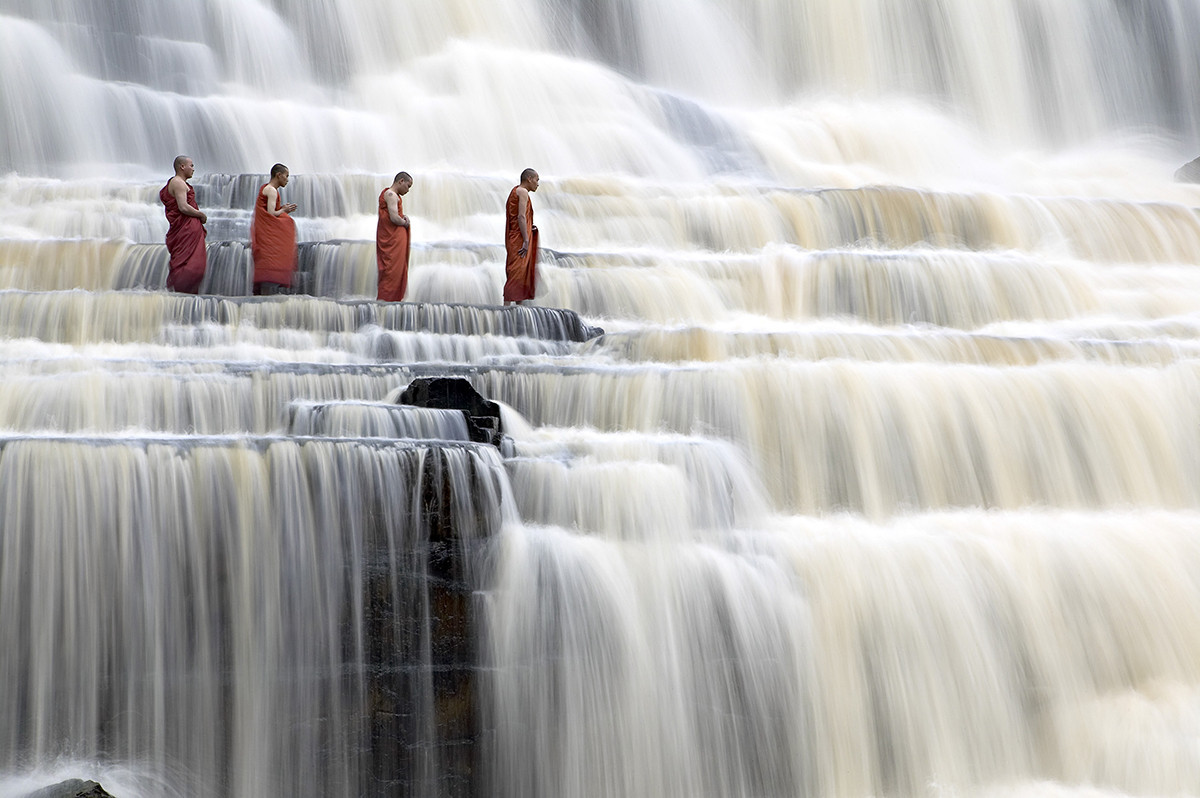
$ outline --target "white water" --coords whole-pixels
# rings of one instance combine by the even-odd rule
[[[1200,795],[1200,188],[1170,180],[1200,134],[1200,1],[1074,0],[490,0],[0,2],[0,798],[68,778],[98,778],[115,796],[465,795],[451,733],[435,728],[435,609],[388,633],[395,604],[421,604],[430,473],[449,474],[452,510],[495,536],[479,571],[479,794],[508,798]],[[309,297],[249,300],[248,224],[255,188],[273,162],[289,164]],[[501,201],[525,165],[543,175],[534,200],[544,248],[537,304],[575,310],[609,334],[581,344],[566,318],[495,308],[503,281]],[[160,188],[177,153],[196,159],[199,204],[209,213],[210,291],[228,299],[166,295]],[[467,431],[438,412],[399,411],[390,403],[415,374],[460,373],[505,407],[510,456],[462,442]],[[377,193],[398,168],[417,176],[404,207],[415,223],[409,299],[422,304],[376,307],[372,241]],[[392,697],[373,692],[391,665],[405,673]],[[376,750],[381,727],[401,744]]]

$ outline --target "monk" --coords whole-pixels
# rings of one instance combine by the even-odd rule
[[[378,273],[378,284],[377,299],[381,301],[402,301],[406,293],[410,250],[410,222],[402,210],[402,198],[413,186],[413,178],[406,172],[401,171],[395,175],[393,183],[382,191],[379,197],[376,248]]]
[[[168,290],[197,294],[206,271],[206,214],[200,211],[196,202],[194,189],[187,181],[194,175],[194,164],[191,158],[181,155],[174,159],[175,174],[159,192],[169,226],[165,241],[169,256],[169,270],[166,283]]]
[[[277,163],[272,166],[269,181],[259,188],[251,226],[251,247],[254,265],[253,286],[255,295],[265,295],[276,294],[291,287],[297,264],[297,255],[295,223],[289,214],[297,209],[296,203],[283,204],[280,190],[288,184],[290,173],[286,165]]]
[[[505,267],[507,279],[503,291],[504,305],[528,301],[534,298],[536,286],[536,266],[538,251],[538,229],[533,223],[533,211],[530,194],[537,191],[540,178],[535,170],[528,168],[521,173],[519,184],[511,190],[505,205],[506,217],[505,243],[506,251],[506,263]]]

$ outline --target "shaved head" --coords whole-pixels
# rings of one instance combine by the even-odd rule
[[[538,173],[534,169],[530,168],[526,168],[520,175],[520,182],[524,183],[536,177],[538,177]]]
[[[189,156],[183,155],[178,155],[174,160],[173,164],[173,168],[178,171],[182,168],[185,163],[191,160]]]

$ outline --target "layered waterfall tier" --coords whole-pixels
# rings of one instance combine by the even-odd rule
[[[1192,789],[1186,752],[1197,661],[1188,641],[1200,602],[1185,574],[1200,511],[1200,394],[1196,216],[1181,185],[1135,201],[879,189],[788,191],[767,187],[631,188],[621,216],[595,183],[548,182],[535,200],[562,243],[546,253],[538,301],[581,310],[486,305],[499,280],[501,250],[472,222],[503,184],[461,176],[458,205],[428,209],[430,229],[461,232],[414,251],[414,304],[370,301],[369,239],[333,238],[303,244],[346,278],[310,282],[311,297],[177,296],[148,288],[115,290],[138,264],[164,264],[160,243],[53,237],[51,215],[34,238],[4,241],[11,287],[0,292],[3,456],[42,487],[27,490],[16,475],[2,530],[7,562],[34,563],[6,577],[10,725],[3,729],[9,784],[37,784],[84,770],[134,794],[252,795],[282,783],[369,794],[743,795],[916,795],[933,779],[966,793],[1092,783],[1129,793]],[[429,509],[423,472],[378,464],[385,456],[468,463],[442,500],[479,540],[454,557],[478,564],[449,594],[420,551]],[[416,376],[461,376],[504,404],[510,443],[500,454],[471,444],[461,414],[397,405],[398,392]],[[330,188],[354,181],[314,175],[309,232],[366,225]],[[230,237],[241,228],[242,181],[213,182],[206,197]],[[429,608],[403,624],[425,650],[380,632],[397,611],[379,589]],[[41,581],[35,613],[28,578],[68,551],[74,564]],[[309,590],[320,572],[323,627],[290,595]],[[378,527],[379,556],[357,543],[355,512]],[[185,596],[162,600],[170,568],[192,574]],[[80,591],[102,581],[120,585],[107,605]],[[474,643],[439,643],[468,615]],[[1149,535],[1161,550],[1134,566],[1139,538]],[[291,631],[267,648],[256,642],[265,627]],[[339,549],[339,560],[300,551],[299,545]]]
[[[1200,185],[1172,181],[1200,131],[1200,0],[1142,3],[1083,0],[507,0],[290,2],[0,0],[0,798],[21,798],[65,778],[95,778],[117,798],[257,798],[271,794],[433,798],[1079,798],[1200,794]],[[300,271],[291,295],[253,298],[249,228],[255,196],[273,162],[289,165]],[[207,215],[208,271],[199,297],[168,293],[162,188],[177,154],[194,158],[197,202]],[[502,308],[504,200],[523,167],[542,174],[533,199],[541,243],[535,304]],[[377,197],[400,168],[411,172],[412,257],[406,303],[375,302]],[[500,406],[498,446],[474,443],[470,412],[404,404],[412,381],[457,377]]]
[[[469,774],[472,762],[458,751],[474,732],[465,724],[447,724],[473,676],[467,646],[451,646],[444,626],[456,620],[447,604],[467,602],[482,561],[479,541],[498,528],[511,508],[495,450],[345,440],[8,436],[0,440],[0,471],[3,475],[0,597],[5,619],[0,749],[6,770],[63,756],[138,763],[143,778],[167,794],[250,794],[276,790],[358,794],[379,791],[431,794],[449,773]],[[452,545],[459,572],[444,565]]]
[[[119,0],[99,6],[7,0],[0,5],[0,71],[7,75],[0,104],[0,171],[115,171],[110,167],[166,165],[179,150],[190,150],[203,172],[266,168],[283,149],[307,171],[376,169],[404,141],[409,159],[424,164],[457,163],[471,170],[518,169],[535,155],[556,172],[702,177],[709,169],[740,169],[766,162],[861,164],[859,153],[883,153],[873,138],[923,129],[932,105],[1002,141],[1085,140],[1115,129],[1152,125],[1194,140],[1200,119],[1190,100],[1200,61],[1188,43],[1200,26],[1200,12],[1191,0],[1144,4],[1002,0],[983,10],[968,0],[758,2],[669,0],[646,7],[630,1],[462,0],[447,6],[365,0],[334,5],[319,2],[226,4],[181,0],[168,15],[150,0]],[[780,111],[796,96],[834,99],[809,121]],[[530,114],[513,81],[549,113]],[[715,113],[684,98],[740,108]],[[918,162],[935,162],[932,148]]]

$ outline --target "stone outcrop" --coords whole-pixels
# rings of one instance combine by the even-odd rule
[[[76,779],[71,779],[38,790],[25,796],[24,798],[114,798],[98,782]]]
[[[447,410],[461,410],[466,417],[471,441],[500,446],[503,431],[499,405],[479,394],[465,378],[432,377],[414,379],[399,397],[399,403],[420,407]]]
[[[1196,183],[1200,183],[1200,158],[1196,158],[1181,167],[1175,172],[1174,177],[1177,182]]]

